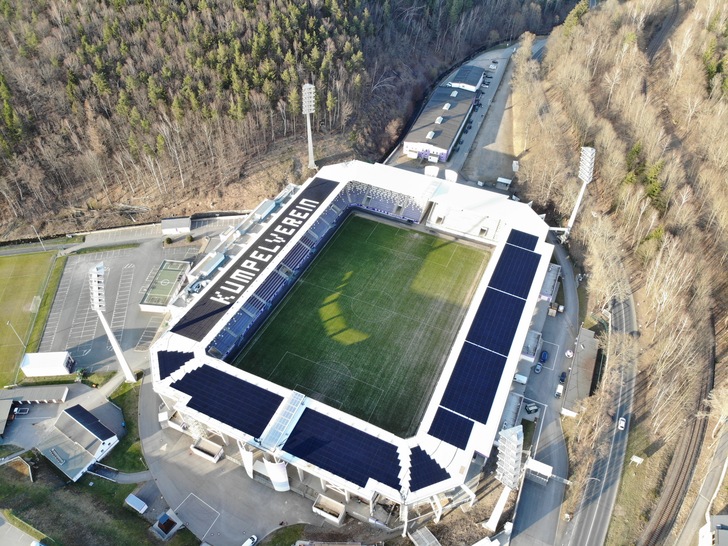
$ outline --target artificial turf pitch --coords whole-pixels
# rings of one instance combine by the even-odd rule
[[[323,402],[403,437],[412,436],[416,431],[474,291],[490,256],[490,251],[358,215],[352,215],[343,224],[256,335],[235,360],[235,365],[254,374]]]

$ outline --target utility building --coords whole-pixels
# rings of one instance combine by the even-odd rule
[[[483,69],[473,66],[463,66],[452,79],[435,90],[404,140],[402,153],[411,158],[422,158],[434,163],[447,161],[455,147],[473,107],[476,97],[484,76]]]

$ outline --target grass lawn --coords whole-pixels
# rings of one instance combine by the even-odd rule
[[[43,299],[43,291],[53,262],[54,252],[37,253],[0,257],[0,307],[3,311],[0,327],[0,387],[14,382],[18,366],[24,353],[23,343],[28,343],[33,324]],[[22,344],[18,336],[22,339]]]
[[[132,544],[136,545],[159,544],[147,531],[151,524],[123,504],[125,497],[134,489],[135,485],[120,485],[92,476],[86,476],[74,484],[66,485],[60,475],[44,458],[39,457],[35,483],[31,483],[27,476],[20,473],[10,466],[0,467],[0,508],[12,510],[12,514],[47,536],[44,544],[61,544],[79,546],[91,546]],[[199,544],[192,534],[186,531],[169,542],[173,546]]]
[[[122,409],[126,425],[126,435],[120,439],[119,443],[103,461],[103,464],[110,466],[124,472],[134,472],[143,471],[148,468],[144,465],[138,430],[138,404],[141,381],[132,384],[124,383],[111,395],[110,400]]]
[[[303,536],[305,524],[299,524],[297,525],[292,525],[276,531],[272,533],[261,542],[261,546],[289,546],[296,543],[294,542],[305,539]]]
[[[233,363],[240,368],[333,406],[401,436],[410,436],[415,432],[477,284],[490,256],[490,251],[355,215],[349,217],[251,342]]]

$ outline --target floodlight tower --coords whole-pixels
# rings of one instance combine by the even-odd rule
[[[311,84],[304,84],[302,94],[302,113],[306,115],[307,123],[308,146],[309,160],[309,169],[317,169],[314,159],[312,138],[311,119],[311,114],[315,114],[315,86]]]
[[[579,178],[583,183],[577,198],[574,208],[570,217],[566,228],[552,228],[551,231],[560,231],[564,233],[561,236],[561,241],[566,242],[573,227],[577,213],[584,196],[587,185],[592,181],[595,158],[595,149],[590,147],[581,147],[581,153],[579,173]]]
[[[133,383],[136,380],[131,369],[126,361],[120,346],[111,330],[109,325],[103,313],[105,310],[105,294],[104,281],[105,269],[102,261],[89,270],[89,279],[91,306],[93,310],[97,311],[99,319],[104,328],[110,343],[119,362],[127,382]]]

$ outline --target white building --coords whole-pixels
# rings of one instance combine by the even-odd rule
[[[119,441],[118,437],[92,414],[80,405],[75,405],[64,410],[58,418],[55,424],[53,433],[45,439],[38,449],[43,455],[72,481],[76,481],[87,471],[89,467],[102,459]]]
[[[37,377],[67,375],[71,373],[75,364],[75,361],[67,350],[60,352],[30,353],[25,354],[20,366],[21,370],[26,377]]]
[[[153,387],[169,410],[159,414],[164,425],[183,431],[196,439],[209,433],[220,436],[249,476],[264,475],[276,490],[289,491],[291,481],[320,484],[322,490],[312,509],[337,524],[351,499],[368,503],[372,517],[379,503],[398,504],[405,531],[413,509],[432,507],[438,518],[442,511],[440,495],[457,490],[472,495],[463,483],[475,454],[488,458],[501,426],[502,415],[554,248],[546,242],[548,227],[529,206],[496,193],[379,164],[352,161],[322,168],[314,178],[290,190],[278,208],[257,227],[254,236],[187,308],[172,309],[171,327],[151,348]],[[369,212],[406,225],[413,224],[489,246],[493,254],[477,287],[415,436],[404,439],[328,405],[234,367],[222,361],[245,344],[303,270],[349,211]]]

